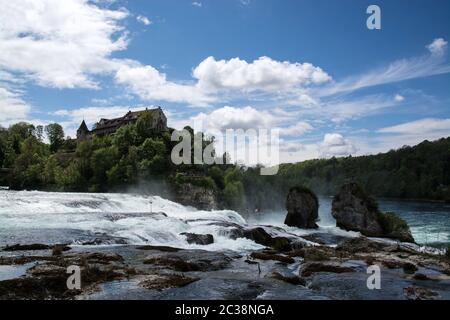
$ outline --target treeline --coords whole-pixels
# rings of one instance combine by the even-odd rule
[[[442,138],[433,142],[425,141],[413,147],[405,146],[399,149],[376,155],[352,157],[311,160],[293,164],[282,164],[276,176],[260,177],[252,170],[247,173],[244,185],[248,201],[258,207],[275,209],[277,204],[282,204],[289,188],[298,185],[303,185],[322,195],[334,195],[343,184],[349,182],[356,182],[372,195],[378,197],[409,199],[438,200],[450,202],[450,138]]]
[[[172,128],[162,133],[151,130],[151,114],[143,114],[135,124],[122,127],[113,135],[100,137],[96,136],[80,143],[65,137],[62,127],[56,123],[44,127],[22,122],[0,130],[0,185],[7,185],[14,189],[61,191],[99,192],[135,190],[154,193],[171,198],[173,192],[180,184],[189,183],[215,191],[220,207],[246,211],[282,209],[288,191],[292,186],[303,185],[322,195],[334,195],[342,184],[352,181],[359,183],[367,192],[378,197],[385,197],[450,201],[450,138],[444,138],[433,142],[425,141],[415,147],[405,147],[382,154],[367,156],[311,160],[299,163],[281,165],[278,174],[273,176],[261,176],[259,167],[248,168],[231,164],[201,165],[174,165],[170,158],[172,149],[179,142],[171,140]],[[201,141],[203,149],[215,140],[211,137],[206,137],[201,133],[194,133],[193,129],[186,127],[191,136],[200,135],[200,139],[192,139],[191,149],[196,141]],[[192,150],[191,157],[195,154]]]

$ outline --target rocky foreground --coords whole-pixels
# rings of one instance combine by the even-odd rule
[[[216,252],[158,246],[131,246],[127,245],[110,247],[90,246],[69,247],[64,245],[50,246],[40,244],[4,247],[0,254],[0,299],[450,299],[450,260],[443,255],[420,252],[418,245],[382,239],[356,238],[339,238],[320,232],[305,236],[275,237],[262,228],[235,230],[235,236],[244,236],[264,245],[264,249],[243,254],[232,252]],[[81,290],[71,290],[67,289],[67,266],[76,265],[81,267]],[[381,289],[370,290],[367,286],[367,267],[377,264],[381,270]],[[338,246],[329,244],[338,242]]]

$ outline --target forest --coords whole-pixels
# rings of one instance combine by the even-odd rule
[[[172,129],[162,133],[149,130],[150,115],[143,115],[135,124],[122,127],[113,135],[93,138],[79,143],[65,136],[62,126],[56,123],[45,126],[37,126],[23,122],[12,125],[8,128],[0,128],[0,184],[18,190],[74,191],[81,192],[113,192],[135,190],[157,194],[170,198],[178,184],[191,183],[214,191],[221,207],[244,211],[265,210],[274,210],[284,206],[285,197],[290,187],[300,185],[307,187],[320,195],[333,195],[342,184],[352,181],[358,182],[366,191],[377,197],[450,201],[450,138],[443,138],[433,142],[425,141],[415,146],[407,146],[381,154],[364,156],[312,160],[291,164],[282,164],[276,176],[260,176],[258,167],[247,167],[235,164],[193,165],[174,165],[170,159],[171,150],[177,142],[171,140]],[[200,135],[203,147],[213,142],[215,138],[206,136],[186,126],[191,135]],[[226,154],[220,156],[226,158]]]

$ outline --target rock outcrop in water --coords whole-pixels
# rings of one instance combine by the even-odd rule
[[[336,220],[337,226],[346,230],[357,231],[366,236],[377,237],[383,237],[396,239],[405,242],[414,242],[412,235],[406,222],[394,213],[381,213],[375,200],[365,193],[363,189],[356,183],[349,183],[342,186],[338,194],[334,196],[332,203],[332,215]]]
[[[286,204],[286,208],[288,212],[284,223],[289,226],[297,227],[302,228],[309,228],[309,229],[318,227],[316,223],[318,219],[318,200],[316,196],[313,192],[306,188],[298,187],[291,188],[287,197]]]
[[[182,204],[194,207],[198,209],[205,210],[213,210],[218,208],[218,204],[215,193],[213,189],[202,186],[198,186],[191,183],[184,183],[177,186],[176,197],[176,201]]]

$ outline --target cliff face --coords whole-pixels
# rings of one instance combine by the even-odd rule
[[[218,208],[217,196],[213,189],[208,188],[194,185],[190,183],[183,183],[177,187],[176,194],[176,201],[182,204],[194,207],[198,209],[205,210],[213,210]]]

